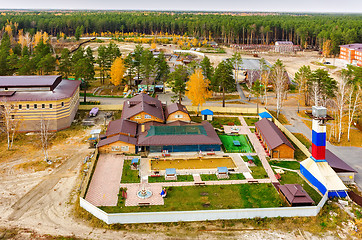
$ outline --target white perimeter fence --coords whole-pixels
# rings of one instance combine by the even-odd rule
[[[291,207],[267,208],[257,208],[235,209],[210,210],[188,211],[153,212],[143,212],[121,213],[107,213],[101,210],[84,199],[80,197],[80,206],[99,219],[109,224],[113,224],[150,223],[173,222],[186,221],[184,222],[195,221],[218,220],[245,219],[254,218],[258,217],[262,218],[266,217],[270,218],[275,217],[305,217],[316,216],[324,205],[327,200],[327,194],[325,194],[317,206]]]

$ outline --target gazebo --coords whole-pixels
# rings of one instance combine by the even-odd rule
[[[228,173],[228,168],[226,167],[218,167],[217,170],[217,175],[218,179],[222,179],[229,178]]]
[[[205,109],[201,111],[202,119],[202,120],[206,120],[211,121],[213,120],[213,111],[212,111],[208,109]]]
[[[165,174],[165,180],[177,180],[176,169],[174,168],[166,168],[165,171],[166,169]]]

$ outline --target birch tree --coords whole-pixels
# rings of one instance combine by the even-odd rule
[[[307,66],[303,65],[295,74],[295,81],[298,85],[298,96],[299,94],[298,101],[298,113],[299,111],[300,105],[300,101],[304,94],[304,98],[305,104],[306,106],[307,98],[306,94],[308,91],[306,90],[307,82],[310,78],[311,72],[310,66]]]
[[[206,99],[210,98],[212,94],[212,92],[208,90],[209,85],[210,81],[209,80],[204,78],[203,74],[201,69],[197,69],[190,77],[190,79],[186,84],[187,89],[186,91],[186,95],[191,101],[193,106],[199,106],[206,102]]]
[[[350,130],[355,116],[358,109],[360,109],[361,104],[362,86],[362,69],[357,67],[349,66],[348,69],[348,73],[349,71],[352,76],[352,82],[349,93],[348,92],[348,97],[347,104],[348,102],[348,107],[347,138],[349,142],[350,140]]]
[[[49,132],[50,121],[43,116],[41,116],[40,123],[40,136],[41,144],[44,156],[44,160],[48,162],[50,161],[48,157],[48,150],[51,138],[52,139],[54,135],[54,134]]]
[[[286,93],[288,89],[288,78],[286,74],[285,73],[285,68],[281,60],[278,59],[273,66],[271,70],[271,76],[270,76],[274,86],[274,90],[276,95],[277,118],[279,117],[280,112],[282,108],[283,101],[285,97]]]
[[[337,141],[340,142],[343,130],[342,127],[344,113],[344,109],[346,102],[347,98],[346,97],[348,89],[348,84],[350,83],[350,79],[349,75],[346,70],[342,70],[341,80],[340,81],[338,85],[336,97],[337,115],[338,132]]]
[[[11,103],[9,103],[5,98],[0,101],[0,122],[2,126],[2,128],[6,135],[7,139],[7,150],[11,150],[13,145],[14,139],[15,134],[19,125],[19,119],[15,117],[16,110],[15,109],[15,105]]]

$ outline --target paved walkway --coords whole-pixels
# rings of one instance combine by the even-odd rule
[[[141,204],[158,205],[164,205],[164,200],[161,196],[160,194],[162,190],[162,185],[156,184],[121,184],[121,187],[127,187],[127,197],[125,202],[125,206],[137,206]],[[137,195],[138,192],[143,189],[143,188],[152,192],[152,196],[146,199],[139,198]]]
[[[100,154],[96,167],[85,198],[86,200],[95,206],[116,206],[118,201],[118,195],[119,191],[124,159],[122,155],[106,154]]]
[[[278,183],[278,181],[275,176],[273,171],[268,162],[266,158],[266,155],[264,149],[260,143],[258,139],[255,134],[251,132],[247,124],[242,116],[239,116],[239,119],[243,127],[245,127],[247,130],[247,134],[256,152],[259,157],[266,172],[273,183]]]

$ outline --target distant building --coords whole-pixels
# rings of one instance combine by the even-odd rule
[[[294,52],[296,51],[295,44],[294,46],[293,42],[289,41],[276,41],[275,44],[275,51],[278,52],[282,53],[285,52]]]
[[[349,64],[353,64],[358,66],[362,66],[362,43],[354,43],[356,44],[340,45],[340,53],[339,58],[342,59],[347,60]]]
[[[255,128],[258,135],[264,146],[266,151],[271,158],[286,159],[294,159],[294,152],[295,148],[293,146],[286,137],[276,125],[271,121],[266,118],[262,118],[262,119],[255,123]]]
[[[40,124],[41,118],[49,122],[49,131],[56,131],[67,128],[70,126],[78,109],[79,101],[79,89],[80,81],[68,80],[64,80],[60,75],[56,75],[52,76],[0,76],[0,101],[5,101],[12,105],[13,111],[12,118],[19,120],[19,124],[18,131],[25,132],[40,131]]]

